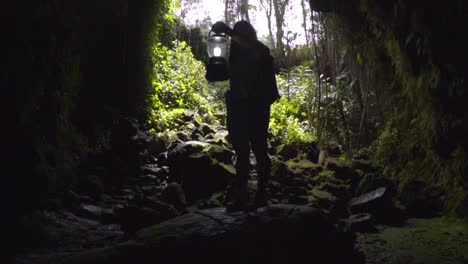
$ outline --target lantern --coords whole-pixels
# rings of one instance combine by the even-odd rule
[[[227,64],[227,59],[229,51],[229,40],[226,34],[222,34],[218,33],[212,34],[214,32],[210,31],[209,36],[207,39],[207,48],[209,60],[207,67],[206,77],[208,81],[223,81],[228,79]]]

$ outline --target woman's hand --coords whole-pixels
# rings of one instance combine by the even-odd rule
[[[233,32],[233,30],[223,22],[221,21],[219,21],[212,25],[212,26],[211,30],[216,33],[225,33],[229,35],[231,35]]]

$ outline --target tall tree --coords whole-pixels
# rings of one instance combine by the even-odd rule
[[[271,46],[274,51],[276,49],[276,47],[273,35],[271,17],[272,17],[273,9],[272,5],[273,1],[274,0],[260,0],[260,4],[263,10],[265,11],[267,19],[267,23],[269,32],[269,41],[271,41]]]
[[[305,0],[301,0],[302,11],[303,19],[303,24],[302,24],[304,31],[306,42],[307,47],[310,47],[309,38],[309,31],[307,27],[308,12],[310,12],[310,10],[307,10],[305,3]]]
[[[224,18],[225,22],[227,25],[231,25],[234,23],[235,19],[235,12],[237,1],[235,0],[224,0],[225,7],[224,14]]]
[[[241,20],[244,20],[249,22],[250,24],[249,9],[249,0],[239,0],[240,5],[239,6],[239,12]]]
[[[273,0],[273,5],[275,13],[276,27],[277,27],[276,36],[276,56],[277,56],[279,60],[283,60],[285,56],[285,48],[283,43],[284,31],[283,27],[284,21],[285,12],[286,8],[290,1],[291,0]]]

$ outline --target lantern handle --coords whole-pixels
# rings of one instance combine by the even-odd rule
[[[211,35],[213,31],[214,30],[210,30],[208,36],[208,37],[219,36],[221,37],[228,38],[228,36],[225,32],[224,34],[220,33],[215,33],[212,35]]]

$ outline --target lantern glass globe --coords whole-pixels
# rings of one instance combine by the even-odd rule
[[[220,57],[227,58],[229,42],[227,38],[220,36],[212,36],[207,39],[207,48],[208,54],[210,58],[215,57]]]

